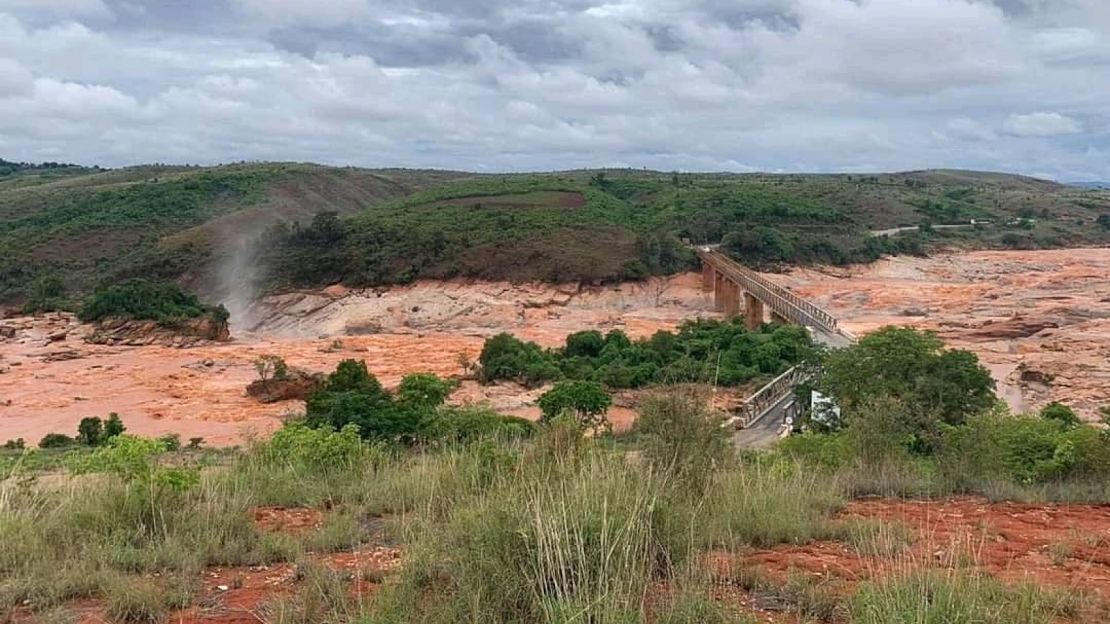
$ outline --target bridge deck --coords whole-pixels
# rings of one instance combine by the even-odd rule
[[[697,253],[702,261],[713,268],[726,278],[753,295],[772,309],[775,313],[791,322],[831,334],[841,333],[835,317],[816,305],[798,296],[786,288],[739,264],[719,251],[708,249],[699,249]]]
[[[741,265],[715,249],[702,248],[697,251],[700,260],[724,277],[761,301],[780,317],[790,322],[807,327],[816,341],[834,348],[847,347],[855,341],[854,336],[838,327],[837,319],[827,311],[798,296],[786,288]],[[792,398],[796,385],[810,378],[808,373],[795,367],[769,383],[754,394],[740,407],[733,420],[740,427],[733,437],[734,444],[742,447],[757,448],[768,446],[778,439],[785,419],[793,404]]]

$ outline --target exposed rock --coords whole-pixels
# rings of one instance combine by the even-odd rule
[[[230,333],[227,323],[218,321],[209,317],[203,317],[169,324],[163,324],[147,320],[108,319],[96,323],[93,331],[85,338],[86,342],[97,344],[137,346],[158,345],[182,348],[195,346],[210,342],[226,342],[230,340]]]
[[[972,340],[980,339],[985,340],[1025,338],[1036,334],[1046,329],[1054,329],[1059,327],[1058,323],[1045,320],[1032,320],[1018,317],[1004,321],[987,321],[977,328],[973,329],[965,334],[964,338]]]
[[[0,338],[9,339],[14,338],[16,334],[17,328],[13,326],[0,325]]]
[[[849,269],[851,277],[837,279],[810,269],[796,269],[778,281],[836,315],[843,326],[859,335],[885,325],[909,325],[938,332],[949,346],[973,350],[998,383],[998,393],[1016,412],[1031,411],[1050,401],[1062,401],[1073,407],[1089,423],[1100,419],[1099,408],[1110,403],[1110,307],[1105,306],[1110,288],[1110,248],[1091,248],[1010,252],[990,251],[935,255],[929,258],[894,257]],[[929,309],[928,317],[907,317],[901,313],[908,308]],[[1033,378],[1021,379],[1020,364],[1033,371]],[[1050,386],[1038,380],[1037,373],[1049,375]]]
[[[288,400],[303,400],[312,392],[321,387],[325,379],[323,374],[310,372],[299,368],[289,368],[285,378],[279,379],[255,380],[248,385],[246,391],[248,395],[263,403],[271,403]]]
[[[47,342],[57,342],[64,341],[68,335],[68,331],[64,330],[60,330],[47,335]]]
[[[1024,363],[1017,368],[1020,371],[1019,378],[1022,383],[1038,383],[1046,386],[1050,385],[1054,378],[1054,376],[1048,373],[1042,371],[1030,369]]]
[[[73,349],[65,349],[46,353],[41,360],[44,362],[52,362],[65,361],[79,359],[86,357],[86,354]]]

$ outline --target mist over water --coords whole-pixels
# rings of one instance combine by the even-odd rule
[[[219,270],[217,290],[221,302],[230,313],[229,326],[232,331],[249,331],[255,324],[252,314],[252,306],[257,295],[257,282],[259,275],[257,247],[261,235],[258,231],[248,234],[242,234],[228,241],[224,256],[226,260]]]

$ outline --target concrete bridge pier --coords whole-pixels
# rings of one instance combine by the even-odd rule
[[[719,275],[716,269],[711,265],[707,263],[703,263],[702,276],[702,292],[711,293],[715,291],[715,282]]]
[[[763,302],[750,293],[744,291],[744,307],[745,325],[750,330],[756,330],[764,323],[764,309]]]
[[[724,291],[723,293],[725,302],[722,310],[726,318],[731,318],[737,316],[740,312],[741,290],[740,286],[728,280],[724,281]]]
[[[724,299],[723,294],[726,281],[722,273],[715,272],[714,277],[713,294],[714,292],[714,308],[716,312],[724,312]]]

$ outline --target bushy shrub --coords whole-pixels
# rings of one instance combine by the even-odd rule
[[[633,431],[642,439],[645,457],[655,469],[672,474],[694,492],[700,492],[707,483],[712,472],[726,464],[732,450],[729,441],[729,431],[721,426],[723,419],[720,414],[711,410],[706,397],[676,388],[656,393],[642,403]]]
[[[39,441],[39,447],[44,449],[55,448],[63,448],[75,445],[77,443],[75,439],[64,434],[58,433],[48,433]]]
[[[574,415],[581,425],[596,432],[611,429],[611,425],[605,415],[613,400],[600,384],[587,381],[568,381],[559,383],[539,397],[538,402],[545,421],[553,419],[561,415],[568,414]]]
[[[109,414],[108,419],[104,422],[103,439],[107,440],[116,436],[123,434],[126,428],[119,415],[113,412]]]
[[[169,433],[158,437],[157,441],[162,444],[166,451],[173,452],[181,450],[182,446],[180,435],[175,433]]]
[[[78,312],[79,319],[86,322],[98,321],[109,317],[142,320],[153,320],[162,323],[172,323],[209,314],[220,321],[227,321],[227,311],[222,306],[212,307],[202,305],[195,295],[185,292],[177,285],[171,282],[159,282],[136,278],[96,291],[88,297]]]
[[[275,433],[261,449],[262,454],[270,460],[319,471],[334,470],[341,470],[366,451],[359,434],[359,428],[353,424],[348,424],[338,431],[326,426],[312,428],[298,422],[289,422]]]
[[[486,382],[497,380],[513,380],[530,387],[539,385],[546,381],[557,379],[560,374],[553,357],[533,342],[524,342],[504,332],[486,340],[479,358],[481,369],[481,379]]]
[[[487,340],[480,359],[483,380],[513,380],[529,385],[560,378],[599,382],[610,388],[637,388],[660,383],[711,382],[728,386],[740,385],[761,377],[772,377],[803,361],[814,359],[818,352],[807,331],[799,326],[767,326],[755,332],[747,330],[742,322],[697,320],[683,323],[677,334],[661,330],[647,340],[632,341],[622,332],[615,330],[603,335],[595,330],[570,334],[563,349],[545,351],[534,343],[521,341],[508,334],[501,334]]]
[[[823,364],[824,372],[819,387],[823,393],[834,398],[846,418],[870,401],[887,398],[901,401],[913,419],[924,427],[937,419],[948,424],[958,424],[967,418],[988,408],[995,402],[994,381],[972,352],[946,349],[935,334],[906,327],[885,327],[867,335],[854,345],[831,352]]]
[[[940,464],[951,480],[971,489],[976,483],[997,480],[1023,484],[1032,484],[1068,480],[1096,481],[1110,478],[1110,442],[1097,428],[1086,425],[1071,425],[1057,419],[1031,416],[1012,416],[1003,412],[984,415],[970,420],[963,426],[948,428],[943,438]]]
[[[427,373],[414,373],[403,378],[397,390],[397,400],[402,404],[417,409],[435,409],[444,403],[446,399],[456,387],[456,384],[448,380],[444,380],[433,374]]]
[[[520,439],[530,437],[535,430],[535,424],[523,418],[502,415],[491,409],[478,406],[470,407],[444,408],[425,431],[428,438],[445,442],[471,442],[488,438],[501,440]]]
[[[597,357],[605,346],[606,342],[604,336],[598,331],[592,330],[569,334],[566,338],[566,345],[564,351],[564,355],[569,358],[577,357],[581,356],[587,358]]]
[[[480,408],[446,408],[444,403],[457,384],[428,373],[416,373],[403,378],[395,394],[386,391],[361,361],[344,360],[328,378],[323,387],[309,396],[306,401],[305,426],[343,431],[352,426],[363,439],[409,445],[437,440],[470,441],[489,436],[522,437],[530,434],[531,426]]]
[[[1069,407],[1058,402],[1052,402],[1047,405],[1041,410],[1040,415],[1043,418],[1057,421],[1068,427],[1076,426],[1081,422],[1077,414]]]
[[[67,305],[66,296],[66,290],[63,282],[60,277],[53,275],[38,277],[29,287],[26,301],[23,307],[23,314],[32,314],[42,312],[48,312],[65,309]]]

